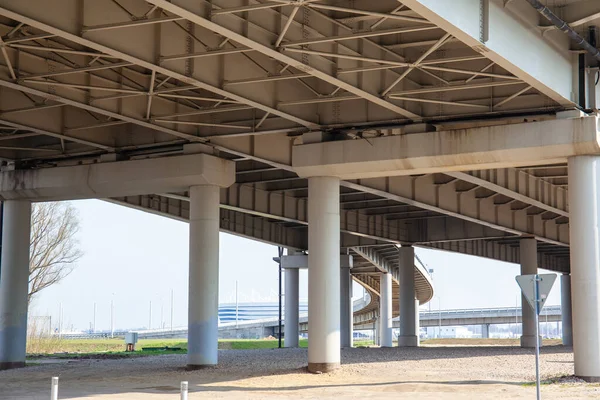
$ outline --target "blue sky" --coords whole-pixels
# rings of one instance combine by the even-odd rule
[[[162,307],[162,319],[168,326],[170,318],[170,303],[171,289],[174,294],[174,326],[185,326],[187,319],[188,224],[98,200],[72,201],[78,211],[80,222],[79,242],[84,255],[74,272],[60,283],[43,291],[33,302],[29,315],[52,316],[52,321],[57,321],[61,302],[63,310],[63,326],[78,329],[88,329],[93,319],[94,302],[96,306],[96,327],[100,330],[110,328],[110,302],[114,302],[116,328],[130,328],[148,326],[151,300],[153,327],[160,326]],[[443,309],[490,307],[513,307],[521,302],[519,289],[514,278],[519,272],[519,266],[486,259],[418,248],[417,253],[428,267],[433,268],[436,295],[430,308],[438,309],[440,303]],[[276,301],[278,286],[277,264],[271,260],[277,255],[277,247],[221,233],[219,295],[221,303],[234,302],[236,279],[240,301]],[[560,305],[560,283],[558,279],[548,299],[547,305]],[[305,300],[307,296],[307,271],[302,271],[300,278],[300,297]]]

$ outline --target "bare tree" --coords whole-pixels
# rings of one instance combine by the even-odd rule
[[[34,203],[32,208],[29,279],[29,285],[28,302],[40,291],[58,282],[70,274],[83,254],[78,247],[76,236],[79,229],[79,223],[76,211],[69,203]]]

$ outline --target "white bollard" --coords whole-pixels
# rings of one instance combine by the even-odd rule
[[[53,377],[51,381],[51,400],[58,400],[58,384],[59,378],[57,377]]]
[[[182,381],[181,384],[181,395],[180,399],[183,400],[188,400],[188,382],[186,381]]]

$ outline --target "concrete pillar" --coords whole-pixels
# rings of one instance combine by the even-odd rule
[[[7,369],[25,366],[27,329],[28,286],[31,203],[27,201],[5,201],[3,206],[1,266],[0,275],[0,369]]]
[[[419,310],[420,304],[419,300],[415,298],[415,330],[416,334],[420,342],[420,312]]]
[[[521,347],[528,348],[534,348],[536,345],[535,330],[536,332],[535,321],[535,314],[529,303],[523,294],[522,296],[522,326]],[[535,238],[522,238],[520,241],[520,249],[521,271],[521,275],[537,274],[538,265],[537,258],[537,243]]]
[[[289,348],[295,348],[299,346],[299,268],[287,268],[285,271],[285,302],[284,309],[285,313],[284,320],[284,347]]]
[[[600,232],[600,156],[580,156],[570,158],[568,162],[570,226],[570,257],[573,333],[574,366],[576,375],[589,381],[600,381]]]
[[[561,304],[562,326],[562,339],[563,345],[568,346],[573,346],[572,312],[571,297],[571,278],[569,274],[563,274],[561,277]]]
[[[414,248],[411,246],[402,246],[399,250],[399,276],[400,322],[400,335],[398,338],[398,347],[415,347],[419,345],[419,338],[416,329],[415,318],[415,293],[414,270]]]
[[[489,329],[490,325],[488,324],[482,324],[481,326],[482,334],[482,338],[486,338],[486,339],[490,337],[489,334]]]
[[[340,337],[340,344],[342,348],[353,347],[353,316],[352,293],[352,283],[351,270],[350,266],[342,266],[340,269],[340,326],[341,330]]]
[[[340,346],[340,228],[339,179],[332,177],[313,177],[308,179],[309,190],[308,211],[308,231],[309,253],[308,258],[309,268],[308,273],[309,307],[308,335],[309,339],[308,358],[308,372],[328,372],[339,368],[341,355]]]
[[[380,347],[392,347],[393,343],[392,327],[392,275],[389,273],[382,273],[380,279]]]
[[[192,369],[216,365],[218,358],[218,298],[219,276],[219,215],[220,187],[212,185],[192,186],[189,191],[190,201],[189,232],[190,237],[189,250],[189,291],[188,326],[188,367]]]

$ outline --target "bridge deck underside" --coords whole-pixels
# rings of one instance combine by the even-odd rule
[[[307,181],[293,172],[290,149],[306,131],[326,131],[335,138],[364,140],[403,133],[415,122],[427,122],[439,130],[553,119],[555,112],[572,108],[545,89],[474,48],[395,0],[268,2],[264,0],[210,1],[123,0],[90,2],[67,0],[0,0],[0,33],[4,43],[0,57],[0,158],[21,168],[43,168],[96,162],[107,153],[115,159],[162,157],[183,153],[183,144],[204,143],[221,157],[237,161],[237,183],[221,193],[221,229],[232,233],[292,248],[307,249]],[[538,238],[539,266],[557,272],[569,272],[567,165],[553,165],[343,181],[340,196],[342,216],[342,246],[349,248],[360,246],[389,248],[390,244],[410,244],[519,263],[518,241],[522,234]],[[186,221],[188,212],[187,193],[158,193],[112,200]],[[600,14],[588,1],[584,10],[568,7],[561,11],[565,18],[587,12],[586,24],[595,22]],[[561,32],[549,32],[543,39],[563,44]],[[514,14],[523,6],[511,1],[505,8]]]

